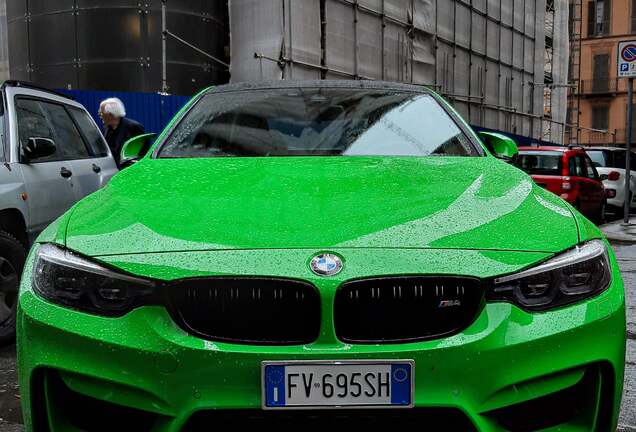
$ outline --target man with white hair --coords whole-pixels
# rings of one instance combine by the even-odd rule
[[[99,108],[99,115],[104,125],[104,135],[114,157],[116,164],[120,168],[121,149],[126,141],[133,137],[144,134],[144,127],[139,123],[126,117],[126,112],[123,102],[117,98],[108,98],[101,102]]]

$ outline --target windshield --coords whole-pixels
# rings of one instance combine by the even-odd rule
[[[623,150],[588,150],[587,152],[596,167],[600,167],[624,169],[626,168],[625,160],[626,160],[625,156],[626,152]],[[636,167],[636,153],[632,152],[630,154],[630,167]]]
[[[203,97],[177,126],[160,150],[158,158],[220,157],[229,156],[319,156],[323,155],[342,156],[422,156],[437,155],[460,156],[479,156],[478,151],[449,115],[431,95],[417,93],[356,89],[314,88],[300,88],[212,93]]]
[[[518,159],[518,166],[524,171],[532,175],[550,175],[561,176],[563,167],[562,162],[563,154],[559,152],[537,152],[520,152]]]
[[[609,159],[610,155],[608,151],[604,151],[598,150],[595,151],[587,150],[587,153],[593,162],[596,167],[606,167],[610,164]],[[624,156],[623,159],[624,161]]]

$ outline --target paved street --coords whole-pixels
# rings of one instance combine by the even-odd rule
[[[618,244],[613,247],[619,260],[626,287],[628,315],[628,333],[625,386],[622,410],[620,420],[620,430],[626,432],[636,432],[636,245],[622,245]],[[17,382],[15,351],[14,347],[0,350],[0,432],[17,432],[24,429],[16,424],[20,422],[19,401],[19,394]]]
[[[621,415],[619,422],[624,430],[629,432],[636,431],[636,245],[614,245],[614,249],[619,260],[625,284],[628,322],[627,327],[628,334],[626,364],[626,372],[623,403]]]
[[[15,349],[14,346],[0,350],[0,432],[16,432],[23,429],[16,424],[21,422],[21,417],[19,405],[19,392],[17,380]]]

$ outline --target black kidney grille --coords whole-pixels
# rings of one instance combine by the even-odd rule
[[[259,278],[208,278],[179,281],[168,288],[173,319],[185,330],[204,339],[241,343],[276,345],[287,345],[311,343],[317,339],[320,330],[321,312],[319,294],[313,285],[300,281],[281,279]]]
[[[336,294],[334,315],[336,334],[341,341],[352,343],[388,343],[411,342],[444,337],[463,330],[473,322],[482,307],[484,291],[479,280],[468,278],[444,277],[386,277],[353,281],[343,284]]]

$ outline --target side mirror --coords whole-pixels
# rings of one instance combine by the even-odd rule
[[[502,134],[482,131],[478,133],[479,136],[491,153],[495,156],[507,162],[514,162],[518,154],[518,148],[514,140]]]
[[[156,135],[155,133],[149,133],[134,137],[125,142],[122,148],[120,156],[120,165],[122,168],[127,167],[135,163],[145,156],[152,144]]]
[[[28,139],[28,140],[26,145],[23,150],[27,162],[35,159],[44,158],[55,154],[56,150],[56,146],[53,140],[48,138],[38,137],[32,137]]]
[[[600,177],[600,181],[604,181],[609,179],[609,176],[606,174],[601,174]]]

